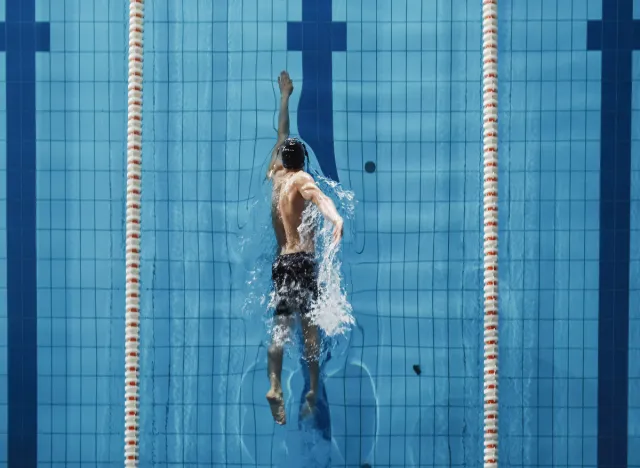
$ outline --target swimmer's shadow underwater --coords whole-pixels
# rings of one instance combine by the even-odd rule
[[[238,404],[246,409],[241,411],[240,433],[241,443],[246,456],[259,463],[266,461],[258,454],[263,452],[252,439],[258,435],[272,434],[272,448],[269,462],[274,463],[282,462],[288,468],[293,467],[292,460],[306,462],[302,466],[329,467],[332,460],[337,463],[361,464],[372,461],[377,431],[378,411],[375,385],[365,365],[358,360],[360,347],[352,348],[351,344],[355,341],[362,342],[363,331],[357,324],[338,347],[333,339],[322,336],[322,348],[320,364],[320,382],[314,412],[306,412],[306,396],[310,386],[310,378],[303,351],[302,334],[298,323],[293,329],[294,342],[286,349],[282,383],[288,424],[281,426],[275,423],[265,397],[267,368],[265,364],[268,346],[263,343],[256,349],[256,362],[243,375]],[[357,454],[347,446],[347,438],[357,435],[367,435],[362,440]],[[357,391],[345,393],[345,378],[352,380],[359,377],[360,385]],[[355,427],[351,420],[357,420],[362,427]],[[275,447],[281,447],[279,455]]]

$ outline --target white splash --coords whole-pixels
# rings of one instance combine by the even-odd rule
[[[303,214],[302,222],[298,230],[301,236],[309,232],[315,232],[316,238],[316,257],[318,272],[318,299],[313,303],[310,315],[313,322],[329,337],[346,334],[355,323],[352,306],[348,301],[346,291],[342,285],[341,262],[338,256],[340,245],[333,244],[333,224],[326,220],[314,205],[310,205]],[[330,187],[331,191],[338,199],[337,207],[346,219],[352,218],[355,210],[353,192],[344,190],[335,182],[322,177],[322,182]]]
[[[343,189],[336,181],[320,176],[315,176],[322,185],[327,185],[331,190],[331,191],[338,199],[337,207],[347,219],[353,219],[355,211],[355,195],[353,191]]]

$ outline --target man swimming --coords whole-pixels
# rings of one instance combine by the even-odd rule
[[[289,99],[293,89],[293,84],[287,72],[283,70],[278,79],[281,95],[277,142],[267,172],[267,178],[272,181],[272,221],[280,252],[272,266],[275,300],[275,311],[273,339],[268,351],[268,374],[271,386],[266,396],[276,423],[285,424],[286,418],[281,379],[284,345],[294,321],[296,310],[300,312],[304,339],[305,357],[309,369],[310,389],[306,396],[305,413],[311,413],[315,406],[319,376],[319,356],[320,346],[317,328],[309,316],[310,308],[318,293],[314,249],[314,238],[313,227],[301,225],[303,213],[309,202],[315,204],[324,217],[334,225],[333,244],[337,245],[341,241],[343,230],[343,221],[334,204],[318,187],[311,176],[303,170],[308,159],[306,147],[300,140],[289,138]]]

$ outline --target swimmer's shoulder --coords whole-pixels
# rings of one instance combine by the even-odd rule
[[[293,178],[294,183],[299,186],[303,186],[309,184],[315,184],[315,182],[312,176],[306,172],[304,171],[300,171],[296,173],[295,174]]]

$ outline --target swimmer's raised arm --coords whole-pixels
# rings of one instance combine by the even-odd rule
[[[281,94],[280,99],[280,108],[278,122],[278,139],[275,147],[273,151],[270,163],[267,169],[267,178],[271,178],[275,170],[278,170],[281,165],[277,160],[279,148],[289,135],[290,131],[289,104],[289,98],[293,90],[293,84],[288,73],[283,70],[278,78],[278,82]]]
[[[339,214],[332,200],[325,194],[321,190],[316,184],[312,177],[308,173],[301,172],[295,179],[295,183],[298,190],[303,198],[315,204],[326,219],[334,225],[333,240],[335,244],[339,243],[343,234],[343,219]]]

